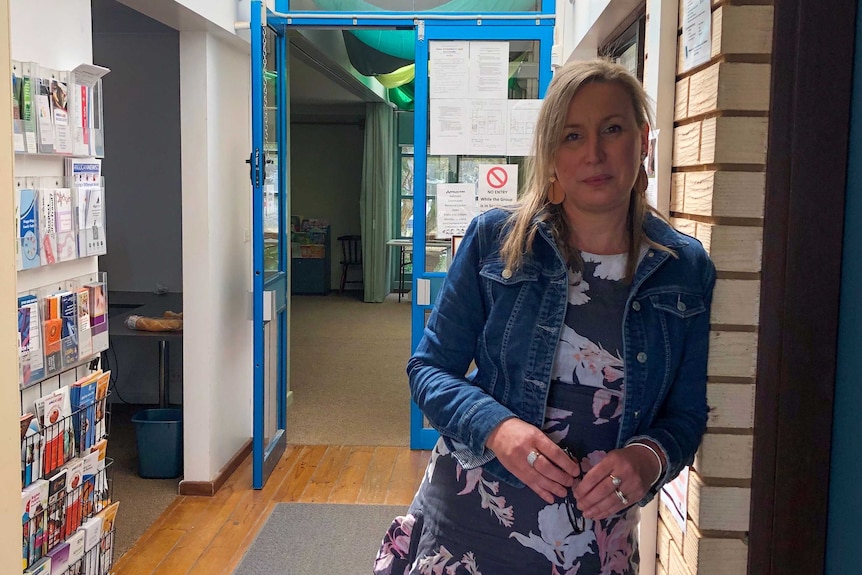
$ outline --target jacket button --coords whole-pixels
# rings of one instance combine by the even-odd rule
[[[502,271],[501,276],[505,279],[510,279],[513,275],[511,270],[507,268]]]
[[[633,413],[634,419],[638,419],[639,417],[639,410],[637,410]]]
[[[637,361],[641,363],[645,363],[647,360],[647,354],[644,352],[639,352],[636,357]]]
[[[640,311],[641,307],[640,303],[638,301],[634,301],[632,304],[632,309],[635,311]]]
[[[687,307],[685,303],[681,301],[679,301],[677,305],[677,309],[682,312],[686,311]]]
[[[654,257],[654,251],[650,251],[647,253],[647,257],[651,257],[650,258]]]

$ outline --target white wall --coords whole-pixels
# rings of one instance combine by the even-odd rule
[[[598,49],[607,38],[624,19],[640,5],[643,5],[644,0],[579,0],[573,3],[569,0],[558,0],[557,7],[558,14],[557,29],[555,36],[555,52],[557,56],[555,64],[560,64],[573,59],[590,59],[596,57]]]
[[[339,286],[341,269],[339,263],[341,258],[340,245],[335,239],[341,235],[361,233],[359,213],[364,142],[364,130],[355,124],[315,124],[291,123],[291,213],[308,218],[322,218],[330,220],[332,258],[331,287],[336,290]],[[352,274],[349,279],[356,279]]]
[[[225,33],[232,36],[236,33],[234,27],[241,4],[245,4],[243,12],[248,13],[248,0],[118,0],[124,4],[165,24],[180,30],[204,30],[216,33]]]
[[[236,20],[237,12],[237,1],[193,0],[176,0],[177,4],[184,6],[204,19],[232,33],[234,32],[234,24]]]
[[[207,32],[182,30],[180,37],[181,93],[188,96],[181,100],[183,176],[183,220],[184,348],[185,430],[185,481],[210,481],[250,436],[252,379],[251,280],[250,244],[245,239],[250,228],[250,200],[248,170],[245,160],[250,150],[249,55]]]

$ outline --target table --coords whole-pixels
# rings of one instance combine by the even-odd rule
[[[137,315],[149,317],[162,317],[165,311],[182,312],[183,294],[171,293],[161,295],[141,293],[135,293],[134,303],[143,302],[138,306],[132,307],[121,300],[134,297],[127,292],[111,292],[109,296],[109,305],[118,304],[129,307],[128,311],[109,318],[109,331],[110,337],[125,337],[152,338],[158,341],[159,367],[159,406],[163,408],[168,407],[169,401],[170,359],[170,341],[182,340],[184,332],[153,332],[129,329],[126,325],[126,319],[131,315]]]
[[[413,260],[412,254],[413,246],[411,238],[399,238],[386,241],[387,246],[399,248],[399,280],[398,301],[400,302],[404,292],[405,270],[407,266],[412,264]],[[426,241],[426,250],[430,248],[442,252],[448,250],[451,245],[451,240],[445,239],[428,238]]]

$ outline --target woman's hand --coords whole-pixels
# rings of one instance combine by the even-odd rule
[[[573,478],[581,473],[578,465],[567,456],[565,452],[550,439],[538,428],[517,418],[511,418],[504,421],[493,430],[486,441],[486,446],[492,450],[504,467],[529,487],[545,501],[550,504],[557,498],[565,497],[569,489],[573,484]]]
[[[667,465],[662,461],[659,468],[659,462],[649,450],[639,445],[633,445],[612,451],[588,472],[574,490],[578,508],[586,518],[594,520],[604,519],[640,501],[652,486],[652,482]]]

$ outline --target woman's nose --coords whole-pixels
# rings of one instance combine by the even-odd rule
[[[603,159],[604,153],[602,147],[602,143],[600,138],[596,136],[592,136],[587,138],[586,146],[585,147],[586,161],[591,164],[600,163]]]

